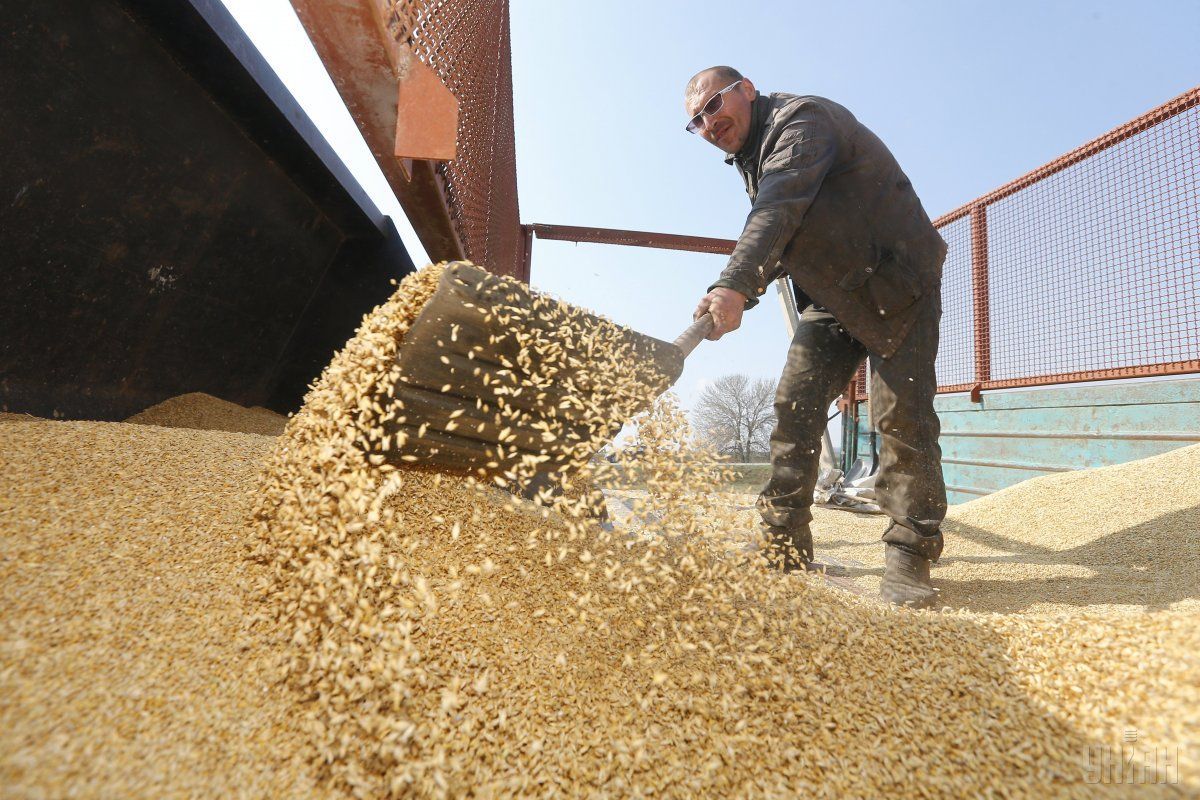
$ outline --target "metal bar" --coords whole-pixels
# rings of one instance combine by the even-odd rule
[[[1015,193],[1117,144],[1144,130],[1200,104],[1200,87],[1196,87],[1091,141],[963,206],[940,217],[933,222],[937,228],[968,215],[976,205],[988,205]]]
[[[437,74],[405,48],[403,52],[406,62],[404,68],[398,71],[397,123],[394,150],[394,155],[401,160],[406,158],[436,161],[451,161],[457,157],[457,132],[459,128],[459,104],[457,99],[442,82]]]
[[[972,487],[946,485],[947,491],[951,491],[976,495],[981,496],[986,496],[992,493],[995,490],[983,490]]]
[[[523,251],[522,255],[523,265],[523,274],[520,279],[527,283],[530,282],[532,254],[534,234],[532,226],[528,225],[521,225]]]
[[[795,332],[799,325],[799,315],[795,298],[789,278],[785,277],[777,278],[775,282],[784,317],[784,321],[789,341],[795,336]]]
[[[1077,470],[1072,467],[1044,466],[1015,462],[983,461],[948,458],[943,457],[940,461],[944,464],[957,464],[961,465],[1023,470],[1045,472],[1068,472]]]
[[[974,382],[969,383],[941,385],[936,389],[939,394],[961,392],[969,392],[979,385]]]
[[[556,240],[576,242],[620,245],[729,255],[733,250],[737,240],[642,231],[545,224],[532,224],[532,228],[539,239]]]
[[[971,211],[971,271],[974,317],[975,375],[977,384],[982,384],[990,379],[990,314],[988,268],[988,250],[986,205],[976,204]]]
[[[412,179],[396,192],[404,211],[432,261],[461,260],[467,256],[464,246],[453,221],[443,179],[437,172],[434,162],[414,159],[411,163]]]
[[[1115,440],[1128,441],[1161,441],[1184,442],[1200,442],[1200,433],[1161,433],[1151,434],[1071,432],[1017,432],[995,431],[943,431],[939,434],[943,437],[968,437],[1018,439],[1028,438],[1047,439]]]
[[[951,223],[968,216],[978,201],[972,201],[972,202],[955,209],[939,217],[933,221],[933,225],[937,228],[942,228]]]
[[[986,381],[979,384],[973,383],[938,386],[938,394],[969,391],[977,386],[983,390],[1026,387],[1146,377],[1156,377],[1200,373],[1200,359],[1159,364],[1139,365],[1107,369],[1043,375]]]
[[[858,419],[857,377],[851,380],[843,394],[843,398],[839,403],[842,413],[842,472],[847,475],[857,457]]]
[[[1149,377],[1196,373],[1200,371],[1200,359],[1160,364],[1140,365],[1117,368],[1066,373],[987,381],[981,387],[985,389],[990,389],[1044,385],[1062,383],[1086,382],[1135,377]]]

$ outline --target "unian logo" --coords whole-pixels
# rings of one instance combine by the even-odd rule
[[[1180,780],[1180,766],[1181,748],[1177,746],[1150,746],[1141,742],[1139,730],[1125,729],[1121,745],[1093,745],[1088,747],[1085,775],[1085,782],[1091,784],[1178,784]]]

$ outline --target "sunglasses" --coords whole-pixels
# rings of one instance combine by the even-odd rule
[[[723,96],[742,83],[742,79],[739,80],[720,90],[711,97],[697,114],[691,118],[685,127],[686,131],[697,135],[704,124],[703,117],[714,115],[722,109],[724,100]]]

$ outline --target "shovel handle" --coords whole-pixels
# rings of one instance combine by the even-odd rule
[[[706,313],[681,333],[673,343],[682,350],[682,355],[686,358],[695,349],[699,342],[707,338],[714,328],[714,322],[710,313]]]

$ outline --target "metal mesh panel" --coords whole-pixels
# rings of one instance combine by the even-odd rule
[[[974,381],[975,361],[973,290],[971,266],[972,260],[971,226],[969,217],[963,217],[941,227],[939,231],[949,247],[943,268],[942,283],[942,302],[943,312],[940,328],[940,344],[936,364],[936,373],[939,386],[961,385]]]
[[[445,181],[451,217],[469,258],[495,272],[522,275],[523,253],[517,202],[509,16],[507,0],[389,0],[388,30],[395,39],[409,47],[420,60],[433,69],[459,102],[459,123],[456,159],[438,167]]]
[[[1200,89],[1194,89],[1035,171],[941,218],[935,223],[950,246],[943,277],[943,316],[937,370],[940,391],[952,391],[977,386],[981,389],[1200,371],[1200,139]]]
[[[1192,108],[988,206],[988,263],[991,334],[991,379],[996,380],[1101,370],[1200,359],[1200,328],[1196,312],[1200,301],[1200,108]]]
[[[856,394],[861,398],[865,398],[869,391],[869,385],[866,361],[858,367],[852,382],[855,387]]]

